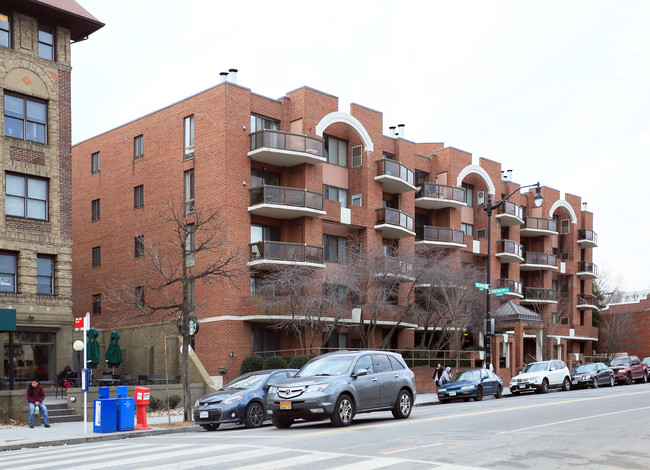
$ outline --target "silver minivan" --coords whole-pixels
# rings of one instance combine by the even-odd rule
[[[342,351],[321,355],[309,361],[293,378],[277,383],[270,387],[267,398],[267,410],[275,426],[279,428],[289,428],[297,418],[308,421],[330,419],[334,426],[346,426],[350,424],[357,413],[390,410],[396,419],[409,418],[416,395],[414,374],[406,365],[400,354],[384,351],[365,351]]]

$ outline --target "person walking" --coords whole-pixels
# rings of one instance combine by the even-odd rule
[[[43,388],[40,384],[38,379],[34,378],[31,383],[27,388],[26,392],[29,408],[29,427],[34,428],[34,416],[37,406],[43,417],[44,427],[49,428],[50,426],[47,408],[43,402],[45,398],[45,393]]]
[[[451,367],[446,367],[445,371],[443,372],[439,381],[439,385],[441,386],[445,384],[450,381],[451,375]]]
[[[442,367],[440,363],[438,363],[434,371],[434,373],[432,377],[434,381],[435,385],[437,391],[439,387],[439,382],[442,375],[443,371]]]

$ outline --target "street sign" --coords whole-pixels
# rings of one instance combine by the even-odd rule
[[[75,331],[83,331],[84,327],[85,319],[85,317],[75,317],[74,320]]]
[[[481,291],[485,289],[489,288],[489,285],[484,283],[475,282],[475,287],[481,290]]]
[[[504,294],[509,292],[510,291],[509,287],[504,287],[506,288],[502,288],[490,289],[490,294],[494,294],[497,296],[501,296]]]

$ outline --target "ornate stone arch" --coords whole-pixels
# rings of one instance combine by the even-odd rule
[[[54,99],[58,99],[57,75],[53,73],[47,73],[43,68],[29,60],[23,59],[12,59],[0,64],[0,81],[4,84],[3,87],[16,92],[49,100]]]
[[[495,195],[496,191],[495,187],[490,177],[486,171],[481,167],[477,165],[469,165],[462,169],[457,178],[457,183],[458,187],[462,182],[464,178],[471,174],[477,174],[483,179],[486,184],[487,188],[489,194]]]
[[[346,124],[354,129],[361,139],[365,150],[371,152],[373,151],[374,147],[369,135],[362,124],[354,117],[348,113],[338,112],[332,112],[322,118],[316,127],[316,135],[322,137],[326,128],[335,123],[342,123]]]
[[[560,199],[554,203],[549,211],[549,218],[552,218],[556,209],[563,207],[569,212],[572,224],[577,224],[577,217],[571,205],[564,199]]]

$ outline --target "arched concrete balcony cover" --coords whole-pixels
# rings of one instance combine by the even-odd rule
[[[325,130],[331,125],[337,123],[342,123],[346,124],[354,129],[361,139],[365,150],[369,152],[373,151],[374,147],[369,135],[362,124],[354,117],[348,113],[340,112],[332,112],[322,118],[316,127],[316,135],[322,137]]]
[[[495,195],[496,191],[495,187],[491,179],[486,171],[481,167],[477,165],[469,165],[462,169],[457,178],[457,185],[460,186],[465,177],[471,174],[477,174],[483,179],[486,184],[487,188],[489,194]]]
[[[549,212],[549,218],[553,218],[555,210],[561,207],[565,208],[569,212],[572,224],[577,224],[577,217],[571,205],[565,200],[562,199],[555,202],[552,206]]]

